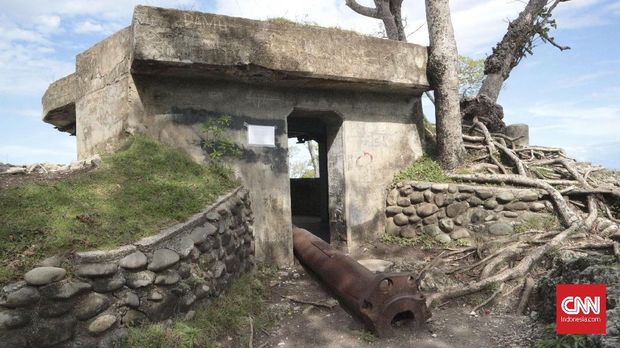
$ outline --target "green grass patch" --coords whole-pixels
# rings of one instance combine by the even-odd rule
[[[386,244],[397,245],[404,247],[411,246],[419,246],[422,250],[431,249],[436,243],[433,237],[427,234],[423,233],[413,238],[407,238],[399,236],[391,235],[384,232],[380,237],[380,241]]]
[[[424,155],[418,159],[412,164],[394,176],[394,183],[406,180],[437,182],[450,182],[450,180],[444,173],[438,162],[426,155]]]
[[[130,140],[125,149],[105,158],[100,168],[60,182],[41,184],[31,184],[0,190],[0,248],[3,252],[0,262],[0,283],[5,282],[26,271],[44,257],[74,251],[111,248],[132,242],[185,219],[204,208],[219,196],[238,185],[231,177],[229,171],[220,166],[206,166],[195,163],[186,153],[145,138],[137,137]]]
[[[161,324],[151,324],[139,327],[130,328],[126,347],[144,348],[201,347],[216,347],[218,341],[224,341],[229,347],[247,347],[250,333],[250,320],[252,320],[253,329],[255,333],[270,327],[274,321],[270,314],[264,312],[266,299],[269,295],[268,282],[273,272],[264,269],[259,271],[244,274],[232,284],[231,288],[222,296],[205,305],[196,309],[196,314],[192,320],[178,320],[168,327]]]
[[[529,217],[521,223],[514,226],[514,231],[517,233],[522,233],[533,230],[548,231],[559,228],[559,224],[557,219],[555,216],[548,214],[543,215],[533,215]]]

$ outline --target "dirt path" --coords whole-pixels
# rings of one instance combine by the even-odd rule
[[[362,324],[344,311],[320,285],[304,271],[302,267],[298,266],[288,271],[279,273],[279,278],[271,283],[272,293],[269,303],[268,311],[276,323],[271,330],[257,333],[254,347],[331,347],[335,348],[372,347],[420,347],[425,348],[446,347],[532,347],[537,338],[540,329],[525,316],[517,316],[490,312],[477,318],[469,315],[472,305],[461,302],[449,303],[445,307],[433,310],[433,315],[423,331],[413,333],[410,323],[402,323],[396,330],[396,336],[388,339],[379,339],[365,331]],[[295,302],[286,297],[291,297],[298,300],[331,304],[333,308],[327,308]]]

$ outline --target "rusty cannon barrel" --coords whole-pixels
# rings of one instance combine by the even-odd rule
[[[294,252],[301,264],[314,273],[348,311],[362,320],[367,329],[380,337],[386,337],[392,334],[392,322],[401,318],[409,318],[413,317],[415,330],[419,328],[431,315],[426,305],[425,296],[419,291],[413,273],[384,273],[374,274],[350,257],[334,249],[330,245],[306,230],[293,226],[293,234]]]

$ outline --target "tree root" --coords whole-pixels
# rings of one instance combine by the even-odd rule
[[[504,285],[503,283],[499,285],[498,289],[493,292],[492,295],[483,302],[478,305],[471,311],[470,315],[476,315],[476,312],[488,304],[492,301],[502,292]]]
[[[534,288],[535,284],[534,280],[530,277],[526,277],[523,287],[523,292],[516,310],[516,314],[518,315],[522,315],[523,314],[528,302],[531,292]]]
[[[546,243],[532,249],[519,261],[517,265],[475,282],[464,286],[460,285],[449,288],[441,292],[430,294],[427,297],[427,305],[431,305],[434,302],[442,302],[449,299],[466,295],[478,292],[494,284],[501,284],[510,280],[526,276],[531,268],[544,256],[561,245],[566,238],[577,231],[589,231],[597,216],[596,204],[593,197],[588,197],[589,216],[583,220],[578,219],[572,222],[569,226]]]

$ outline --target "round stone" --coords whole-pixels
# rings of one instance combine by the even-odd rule
[[[425,199],[426,202],[431,203],[433,202],[434,195],[432,191],[428,190],[426,191],[424,191],[423,195]]]
[[[162,274],[158,274],[155,279],[154,283],[158,285],[170,285],[175,284],[179,282],[181,278],[178,272],[173,270],[167,270]]]
[[[545,204],[540,202],[532,202],[534,203],[530,203],[530,210],[537,212],[541,211],[545,209]]]
[[[523,190],[519,192],[518,191],[517,198],[521,201],[528,202],[532,202],[538,200],[539,195],[537,191],[531,190]]]
[[[499,236],[508,235],[512,234],[514,231],[513,226],[509,224],[500,222],[497,222],[492,224],[488,226],[488,232],[493,235]]]
[[[416,208],[414,206],[410,206],[403,209],[402,208],[402,213],[406,215],[415,215],[416,213]]]
[[[103,278],[97,279],[92,282],[93,290],[97,292],[104,293],[114,291],[119,289],[125,285],[126,280],[122,273],[116,273],[113,277],[107,278]]]
[[[444,234],[441,230],[437,225],[426,225],[428,226],[424,226],[422,231],[423,231],[424,234],[427,234],[434,237],[436,235],[440,234]]]
[[[13,308],[27,306],[36,304],[40,297],[39,292],[36,288],[26,286],[14,292],[8,294],[6,300],[5,306]]]
[[[519,214],[515,212],[510,211],[506,211],[502,213],[505,217],[510,218],[515,218],[519,216]]]
[[[75,316],[80,320],[86,320],[91,318],[100,313],[104,310],[109,307],[110,301],[107,297],[101,294],[97,293],[91,293],[76,306],[74,312]]]
[[[159,291],[155,290],[148,295],[148,300],[155,301],[161,301],[163,298],[163,296]]]
[[[433,204],[427,203],[421,203],[417,208],[417,214],[421,217],[427,217],[437,212],[438,210],[437,206]]]
[[[422,192],[413,192],[409,197],[410,200],[412,204],[415,204],[424,202],[424,196]]]
[[[138,308],[140,304],[140,300],[138,296],[135,292],[128,290],[121,293],[121,294],[117,296],[121,305],[124,305],[133,308]]]
[[[514,194],[512,192],[508,191],[500,191],[496,196],[497,200],[501,203],[507,203],[513,201],[515,198]]]
[[[398,189],[392,189],[388,194],[386,198],[386,203],[389,207],[390,206],[396,205],[397,201],[400,196]]]
[[[476,189],[475,192],[478,196],[481,199],[485,200],[492,197],[493,196],[493,192],[487,189]]]
[[[512,211],[520,211],[527,210],[528,208],[528,203],[522,202],[513,202],[511,203],[507,204],[503,207],[507,210]]]
[[[429,216],[423,219],[423,223],[424,225],[428,225],[437,224],[438,222],[438,217],[435,215],[431,215],[433,216]]]
[[[469,238],[470,236],[470,234],[468,230],[464,228],[459,228],[450,233],[450,237],[453,239],[458,240],[456,239]]]
[[[393,219],[395,224],[398,226],[403,226],[408,224],[409,220],[408,221],[408,216],[401,213],[402,214],[397,214]]]
[[[479,206],[483,204],[483,201],[479,198],[475,196],[471,196],[467,201],[469,203],[470,207],[475,207]]]
[[[404,238],[414,238],[416,235],[416,228],[413,226],[411,225],[407,225],[409,226],[402,227],[400,230],[400,236]]]
[[[126,279],[127,285],[131,288],[139,288],[147,286],[153,283],[155,277],[155,273],[148,271],[142,271],[135,273],[126,273]]]
[[[406,198],[399,198],[397,201],[397,205],[401,207],[407,207],[411,205],[411,203],[410,199]]]
[[[68,299],[88,291],[93,287],[90,284],[85,282],[73,281],[68,280],[60,283],[54,283],[47,286],[41,289],[41,292],[47,294],[47,296],[51,297],[55,299]]]
[[[483,205],[485,209],[493,210],[494,209],[499,205],[497,201],[494,199],[486,199],[488,200],[484,201]]]
[[[188,237],[184,237],[174,246],[174,250],[183,258],[188,257],[194,247],[194,242]]]
[[[86,264],[82,265],[77,269],[76,274],[81,277],[93,278],[110,276],[116,273],[118,269],[118,265],[111,263],[95,263],[91,264]]]
[[[120,267],[127,269],[141,269],[147,265],[147,258],[145,254],[140,251],[135,252],[126,256],[119,261]]]
[[[0,329],[12,329],[24,326],[25,325],[30,322],[30,317],[24,313],[17,310],[0,310]]]
[[[444,218],[439,221],[439,226],[443,231],[447,233],[452,231],[454,228],[454,223],[452,219],[446,218]]]
[[[449,186],[448,184],[440,183],[435,183],[431,185],[431,190],[435,192],[443,192],[447,191]]]
[[[393,216],[397,214],[399,214],[403,212],[403,208],[399,206],[388,206],[386,209],[386,215],[389,216]]]
[[[168,268],[174,265],[180,260],[180,256],[175,252],[169,249],[159,249],[154,252],[151,262],[148,266],[148,270],[157,272]]]
[[[25,281],[30,285],[40,286],[61,280],[65,277],[66,273],[66,269],[55,267],[37,267],[26,273],[24,277]]]
[[[423,219],[416,215],[410,215],[408,219],[410,224],[415,224],[421,221]]]
[[[443,244],[447,244],[451,242],[452,240],[448,234],[442,233],[434,236],[435,240],[440,243]]]
[[[117,320],[115,316],[110,314],[105,314],[98,317],[91,322],[88,326],[88,332],[93,335],[97,335],[102,333],[108,330],[115,324]]]
[[[469,205],[465,202],[456,202],[451,204],[446,207],[446,213],[447,217],[453,218],[466,212],[469,207]]]
[[[400,227],[395,224],[393,220],[393,218],[388,218],[386,222],[386,231],[385,229],[386,234],[395,236],[399,234],[400,228]]]

